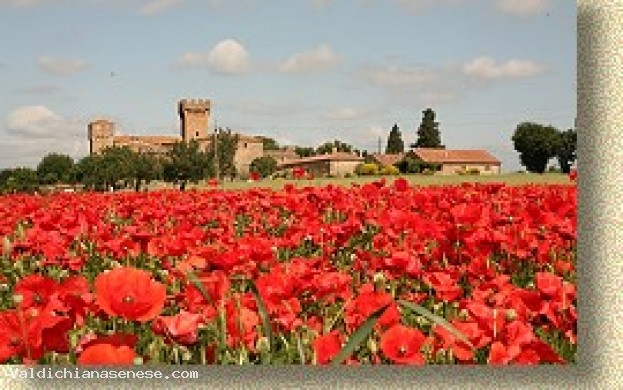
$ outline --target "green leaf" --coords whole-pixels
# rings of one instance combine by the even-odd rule
[[[414,303],[402,300],[399,300],[398,303],[403,306],[425,317],[434,323],[444,327],[454,336],[458,339],[464,342],[468,345],[473,349],[474,347],[472,343],[468,340],[466,336],[440,316],[434,314],[428,310],[421,306]]]
[[[363,341],[369,336],[377,322],[387,308],[391,304],[389,303],[374,311],[365,321],[351,336],[340,352],[334,358],[331,363],[331,365],[335,366],[339,365],[348,358]]]
[[[249,286],[257,302],[258,306],[258,312],[262,320],[262,324],[264,335],[268,338],[269,344],[269,350],[273,350],[273,337],[269,314],[256,286],[253,280],[248,280]]]

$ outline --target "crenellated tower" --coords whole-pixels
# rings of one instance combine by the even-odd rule
[[[208,139],[208,129],[211,106],[211,101],[204,99],[181,99],[178,105],[178,108],[181,121],[181,133],[182,139],[186,142],[197,139]]]
[[[90,154],[97,154],[107,147],[112,147],[114,144],[114,123],[110,121],[101,119],[102,120],[96,120],[88,124],[88,132],[89,140]]]

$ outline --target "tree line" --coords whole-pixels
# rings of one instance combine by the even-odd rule
[[[230,130],[221,128],[217,133],[216,149],[213,144],[203,151],[196,141],[175,143],[163,157],[148,153],[138,153],[127,147],[109,147],[99,154],[85,157],[75,162],[70,156],[56,153],[51,153],[42,158],[36,169],[22,167],[0,170],[0,192],[32,192],[43,186],[61,183],[73,185],[80,184],[87,189],[103,191],[130,188],[139,191],[152,181],[161,180],[175,184],[183,191],[189,183],[195,183],[208,178],[233,177],[237,175],[234,157],[239,137]],[[529,122],[522,122],[516,127],[512,140],[515,149],[519,154],[520,161],[528,172],[544,173],[551,159],[556,159],[562,173],[569,173],[577,157],[577,133],[575,129],[559,130],[552,126]],[[413,148],[445,148],[441,141],[441,135],[435,112],[430,107],[422,112],[423,116],[417,131],[417,141],[409,146]],[[317,147],[295,146],[294,151],[299,158],[331,153],[334,149],[340,152],[357,153],[370,162],[371,158],[367,150],[360,150],[345,142],[336,140],[324,142]],[[389,132],[385,149],[385,154],[401,154],[405,152],[405,144],[398,124],[394,124]],[[251,173],[264,177],[272,175],[277,169],[277,161],[268,155],[254,160],[250,167]],[[438,169],[408,155],[395,165],[403,173],[417,173]],[[261,137],[264,150],[285,150],[275,140],[269,137]]]
[[[550,125],[544,125],[532,122],[522,122],[516,127],[512,140],[515,149],[519,154],[520,162],[528,172],[539,173],[544,173],[551,159],[557,160],[561,172],[569,173],[577,158],[577,129],[560,130]],[[417,131],[417,141],[409,146],[412,148],[446,148],[441,142],[439,123],[435,121],[435,112],[429,108],[423,111],[422,121]],[[385,154],[404,154],[405,148],[399,126],[395,123],[389,133],[385,150]],[[416,161],[404,161],[400,164],[416,164]]]
[[[238,135],[234,134],[229,129],[217,131],[216,148],[212,144],[203,151],[197,141],[177,142],[162,156],[147,152],[137,152],[126,146],[115,146],[106,148],[101,153],[87,156],[75,162],[70,156],[57,153],[50,153],[43,157],[35,169],[25,167],[11,168],[0,171],[0,192],[33,192],[44,186],[59,184],[80,185],[89,190],[102,191],[125,189],[131,188],[139,192],[152,181],[161,180],[177,185],[183,191],[189,183],[196,183],[204,179],[218,177],[235,177],[236,168],[233,160],[238,141]]]

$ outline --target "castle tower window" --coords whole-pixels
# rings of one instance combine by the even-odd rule
[[[199,132],[196,132],[196,136],[199,137]]]

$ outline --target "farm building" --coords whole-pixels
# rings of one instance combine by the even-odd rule
[[[487,151],[483,150],[454,150],[427,148],[417,148],[412,150],[409,154],[425,163],[432,164],[438,164],[440,167],[438,174],[446,175],[473,170],[477,170],[481,174],[497,174],[501,173],[501,162]]]
[[[329,176],[343,176],[347,174],[354,174],[357,166],[364,162],[364,158],[352,153],[339,152],[335,151],[329,154],[320,155],[292,160],[287,160],[278,164],[278,170],[283,171],[283,170],[301,168],[317,177]]]
[[[403,152],[398,154],[375,154],[369,155],[369,158],[375,163],[382,167],[393,166],[401,162],[406,156]]]
[[[178,104],[178,110],[181,124],[180,135],[161,136],[151,135],[116,135],[115,123],[104,119],[94,120],[88,124],[88,136],[91,155],[101,153],[106,147],[119,146],[126,146],[137,152],[159,155],[165,155],[174,144],[182,141],[186,142],[194,140],[198,142],[201,148],[205,150],[214,140],[214,134],[209,132],[208,126],[211,110],[211,100],[199,99],[183,99]],[[253,160],[264,155],[262,140],[258,137],[238,134],[238,144],[234,156],[234,163],[239,174],[247,174]]]

